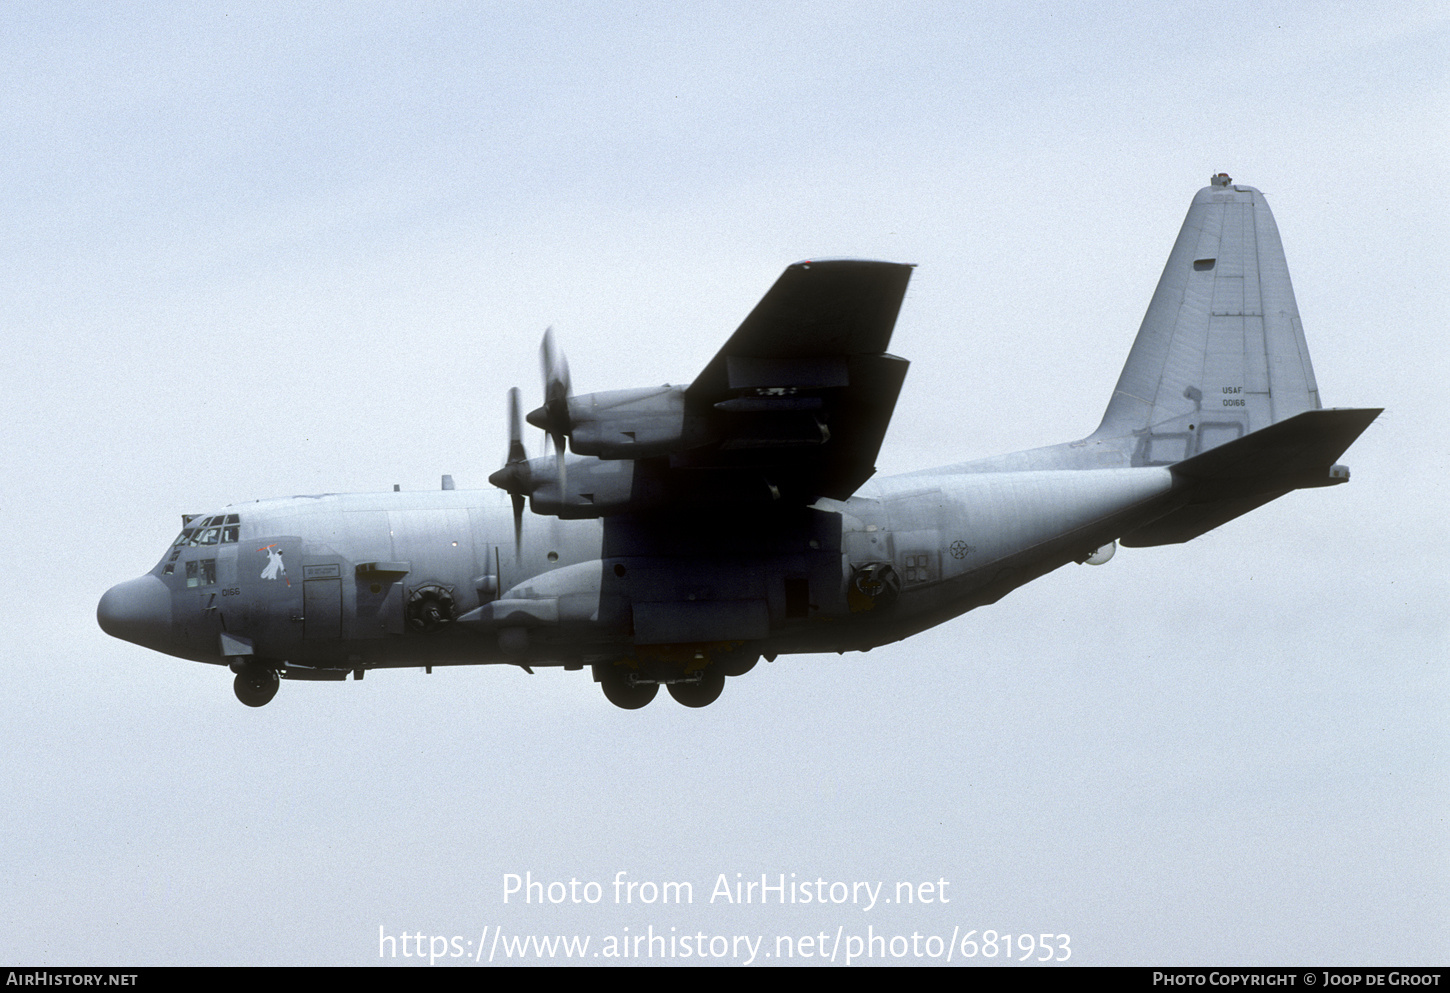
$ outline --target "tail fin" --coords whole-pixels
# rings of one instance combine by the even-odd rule
[[[1236,185],[1222,172],[1195,196],[1094,440],[1132,439],[1132,465],[1171,465],[1320,406],[1319,396],[1277,227],[1262,193],[1251,187]]]

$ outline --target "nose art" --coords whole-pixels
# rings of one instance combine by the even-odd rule
[[[164,640],[171,623],[171,606],[169,590],[157,577],[149,575],[115,585],[102,596],[97,611],[99,626],[109,635],[142,645]]]

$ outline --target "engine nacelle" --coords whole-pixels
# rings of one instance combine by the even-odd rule
[[[561,493],[555,459],[551,456],[530,460],[529,487],[527,491],[534,513],[568,519],[590,519],[635,509],[635,465],[633,461],[603,461],[596,458],[572,458],[568,461],[564,489]]]
[[[693,447],[706,439],[691,439],[687,425],[684,386],[663,386],[601,392],[568,398],[570,448],[574,453],[609,460],[649,458]]]

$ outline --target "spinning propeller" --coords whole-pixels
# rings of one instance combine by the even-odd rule
[[[555,342],[551,327],[545,331],[540,353],[544,384],[545,404],[527,414],[526,422],[545,431],[552,442],[556,455],[560,497],[566,492],[566,439],[572,430],[567,403],[572,392],[567,361]],[[526,497],[531,494],[536,485],[521,434],[520,389],[514,387],[509,389],[509,448],[505,466],[489,476],[490,483],[510,493],[513,505],[516,557],[520,557],[523,511]]]
[[[515,536],[516,560],[521,557],[521,539],[523,511],[527,492],[531,489],[532,476],[521,434],[521,417],[520,394],[517,386],[509,389],[509,447],[505,466],[491,474],[489,478],[490,483],[510,493],[512,501]]]
[[[567,360],[555,343],[552,327],[546,329],[540,349],[541,364],[544,384],[545,404],[527,414],[527,422],[547,432],[555,450],[561,496],[565,491],[566,474],[565,459],[565,440],[571,429],[568,405],[571,389],[570,377]]]

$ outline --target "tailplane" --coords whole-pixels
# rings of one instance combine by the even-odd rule
[[[1306,411],[1173,465],[1171,470],[1186,486],[1184,503],[1168,514],[1119,538],[1126,547],[1182,543],[1296,489],[1338,485],[1350,481],[1349,468],[1334,463],[1382,411],[1378,409],[1329,409]]]

